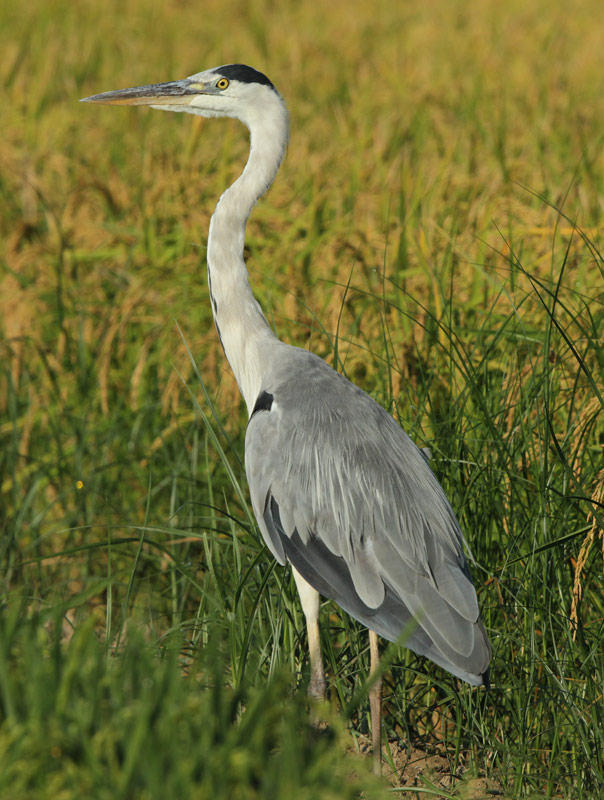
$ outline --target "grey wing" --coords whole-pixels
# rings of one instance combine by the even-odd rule
[[[425,457],[390,416],[368,396],[311,354],[291,349],[289,375],[275,379],[250,418],[246,438],[246,469],[254,510],[267,545],[281,564],[289,561],[310,584],[372,630],[390,640],[396,640],[405,629],[411,630],[404,644],[472,684],[481,685],[488,667],[491,649],[480,619],[476,596],[463,551],[463,537],[450,506]]]

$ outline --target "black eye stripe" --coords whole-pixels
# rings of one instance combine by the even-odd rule
[[[274,89],[272,82],[263,74],[249,66],[240,64],[233,64],[220,67],[214,71],[229,80],[237,80],[244,83],[257,83],[269,86]]]

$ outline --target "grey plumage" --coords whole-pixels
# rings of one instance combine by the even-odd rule
[[[423,454],[390,415],[369,396],[308,351],[288,347],[265,374],[263,392],[272,395],[271,408],[251,416],[246,435],[246,469],[254,510],[266,543],[281,565],[290,560],[299,573],[322,594],[336,600],[350,615],[389,640],[396,640],[414,618],[417,623],[404,644],[475,686],[484,682],[491,650],[479,616],[479,608],[463,550],[464,538],[447,499]]]
[[[282,161],[288,138],[288,116],[286,106],[269,78],[249,67],[237,63],[207,70],[181,80],[108,92],[86,99],[90,102],[148,106],[165,111],[182,112],[208,117],[236,117],[250,130],[250,154],[243,173],[222,195],[211,220],[207,258],[212,308],[219,336],[250,414],[246,437],[246,468],[254,510],[265,541],[279,563],[291,562],[307,624],[310,661],[309,695],[318,701],[326,698],[319,626],[319,593],[331,598],[369,628],[371,669],[374,679],[370,694],[375,769],[380,770],[380,683],[377,633],[396,641],[404,630],[409,634],[404,644],[472,684],[488,683],[489,642],[480,618],[476,595],[464,553],[464,539],[449,502],[429,466],[429,452],[419,450],[390,415],[362,391],[309,352],[281,343],[269,326],[251,290],[243,254],[246,221],[255,202],[270,185]]]

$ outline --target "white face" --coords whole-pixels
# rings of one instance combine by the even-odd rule
[[[186,110],[190,113],[199,114],[203,116],[220,116],[237,117],[244,120],[250,108],[257,107],[268,94],[275,95],[275,91],[268,86],[253,82],[244,82],[233,78],[229,79],[218,71],[210,70],[188,77],[192,87],[199,86],[199,93],[192,97]]]
[[[161,84],[150,85],[109,92],[85,98],[85,102],[127,105],[146,105],[159,110],[190,113],[207,117],[236,117],[246,123],[261,109],[273,106],[276,100],[281,105],[281,99],[266,77],[250,68],[237,65],[231,65],[226,67],[200,72],[182,80]],[[238,80],[236,74],[246,80]]]

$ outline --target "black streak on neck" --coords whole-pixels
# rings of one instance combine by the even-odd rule
[[[211,301],[214,312],[215,317],[217,313],[217,303],[214,296],[212,292],[212,286],[210,269],[208,264],[207,276],[208,274],[208,285],[210,296]]]

